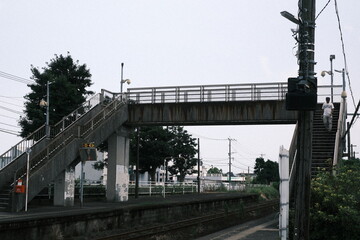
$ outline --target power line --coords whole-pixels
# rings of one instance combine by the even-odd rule
[[[11,130],[4,129],[0,128],[0,132],[2,132],[14,135],[19,136],[19,132]]]
[[[22,108],[24,106],[22,106],[15,104],[4,101],[0,100],[0,102],[8,104],[14,106]]]
[[[345,50],[345,46],[343,38],[343,34],[342,31],[340,18],[338,9],[337,0],[335,0],[335,10],[338,22],[338,27],[339,29],[342,46],[342,50],[344,61],[345,69],[348,80],[348,83],[350,91],[354,106],[355,109],[356,107],[356,105],[352,89],[350,81],[350,77],[348,71],[347,60]]]
[[[0,108],[5,110],[11,112],[21,115],[24,114],[22,112],[11,109],[6,107],[0,106]]]
[[[35,83],[35,81],[33,80],[28,79],[24,78],[11,74],[1,71],[0,72],[0,77],[1,77],[11,80],[16,81],[21,83],[30,84]]]
[[[242,165],[246,167],[251,167],[248,165],[246,165],[242,163],[239,161],[237,161],[237,163]],[[234,158],[234,161],[238,159]],[[255,164],[255,161],[252,163]]]
[[[240,169],[246,171],[249,170],[242,167],[237,166],[233,164],[234,167],[238,169]],[[247,165],[246,167],[248,167]]]
[[[318,14],[315,19],[316,20],[319,16],[325,9],[329,4],[331,0],[329,0],[323,8]]]
[[[8,116],[1,114],[0,115],[2,117],[4,117],[16,120],[18,120],[18,118]]]
[[[14,125],[1,122],[0,123],[1,124],[12,127],[19,128],[21,127]]]
[[[6,98],[18,101],[23,102],[24,97],[16,97],[8,96],[0,95],[0,97],[5,98]]]
[[[201,135],[193,132],[191,132],[191,135],[194,135],[205,139],[219,141],[228,141],[228,139],[221,139],[206,137]]]

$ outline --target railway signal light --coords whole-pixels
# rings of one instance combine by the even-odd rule
[[[316,109],[317,99],[317,78],[309,80],[309,79],[289,78],[288,81],[288,92],[286,95],[286,110],[306,110],[310,111]]]

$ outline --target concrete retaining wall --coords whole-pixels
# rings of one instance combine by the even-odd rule
[[[100,236],[104,236],[104,232],[114,231],[119,233],[151,226],[157,224],[174,222],[221,211],[229,211],[232,209],[238,210],[247,202],[253,202],[257,199],[257,195],[250,194],[246,195],[228,196],[228,198],[225,194],[221,197],[215,197],[211,199],[192,199],[189,196],[185,201],[177,202],[162,200],[158,202],[151,200],[151,202],[142,201],[136,204],[118,205],[112,204],[107,206],[90,208],[84,209],[75,214],[70,212],[57,213],[52,216],[48,214],[40,214],[35,217],[28,217],[24,216],[24,219],[17,219],[12,221],[4,222],[0,221],[0,239],[5,240],[16,239],[18,240],[25,239],[29,240],[34,239],[93,239]]]

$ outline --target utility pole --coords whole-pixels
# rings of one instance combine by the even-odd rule
[[[139,155],[140,145],[140,127],[137,127],[137,145],[136,162],[136,167],[135,184],[135,198],[138,198],[139,196],[139,161],[140,153]]]
[[[229,160],[229,175],[228,179],[229,183],[229,187],[230,189],[231,181],[231,161],[232,157],[231,144],[232,141],[236,141],[235,139],[231,139],[230,137],[228,138],[229,144],[229,154],[228,152]]]
[[[298,122],[299,126],[298,143],[296,166],[295,184],[297,187],[295,190],[295,212],[294,235],[295,240],[309,240],[310,191],[311,173],[312,151],[312,141],[313,119],[313,110],[300,110],[298,113]],[[299,4],[299,21],[300,19],[299,30],[299,80],[305,84],[304,90],[310,81],[316,81],[314,69],[315,62],[314,59],[314,52],[315,46],[314,42],[315,28],[315,0],[302,0]]]
[[[351,159],[351,154],[350,147],[351,145],[350,140],[351,142],[350,133],[350,125],[348,121],[347,123],[347,127],[348,131],[347,136],[347,147],[348,159]]]
[[[198,184],[198,193],[200,193],[200,161],[201,163],[200,156],[200,140],[198,137],[197,141],[198,139],[198,174],[197,178],[198,182],[197,180]]]

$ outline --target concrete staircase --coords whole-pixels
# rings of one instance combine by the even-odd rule
[[[331,133],[327,131],[324,126],[322,116],[323,112],[322,108],[322,104],[318,104],[315,113],[314,111],[313,130],[313,137],[312,142],[313,140],[312,165],[312,176],[314,177],[318,172],[323,171],[330,171],[332,166],[332,161],[334,154],[335,140],[338,122],[339,117],[339,113],[340,103],[334,103],[335,108],[333,114],[332,128]]]
[[[29,202],[45,187],[49,184],[70,165],[75,165],[80,161],[79,150],[82,144],[86,142],[92,142],[97,146],[103,142],[120,127],[127,119],[127,106],[118,97],[111,100],[107,98],[71,124],[72,125],[53,138],[47,139],[45,138],[31,147],[30,159]],[[14,193],[14,179],[21,179],[25,180],[26,174],[26,164],[27,154],[23,154],[1,169],[0,174],[0,211],[20,211],[25,205],[24,194],[20,194]]]

